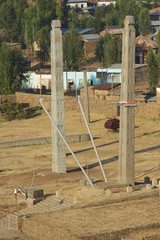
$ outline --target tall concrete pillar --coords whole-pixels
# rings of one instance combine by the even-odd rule
[[[62,33],[60,29],[60,21],[58,20],[54,20],[56,21],[52,21],[51,42],[51,114],[53,119],[64,136],[65,134],[65,127],[64,106],[64,96],[63,75],[63,63],[62,42]],[[56,129],[52,125],[52,170],[53,172],[62,173],[66,172],[66,156],[65,145]]]
[[[122,65],[121,86],[121,90],[120,113],[120,128],[119,151],[119,183],[130,184],[134,185],[134,109],[135,105],[134,103],[135,81],[135,30],[134,26],[135,22],[134,18],[131,16],[126,16],[124,23],[123,41],[122,50]]]

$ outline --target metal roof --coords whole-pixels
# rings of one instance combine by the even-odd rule
[[[160,11],[156,11],[158,12],[150,12],[149,15],[152,16],[160,16]]]
[[[137,98],[141,98],[145,100],[147,102],[155,102],[156,100],[156,96],[152,96],[148,94],[141,94],[135,97]]]
[[[147,94],[141,94],[137,96],[135,97],[137,98],[146,98],[147,96]]]
[[[86,28],[82,29],[78,29],[78,32],[81,34],[83,34],[90,31],[95,30],[92,28]]]
[[[96,34],[90,34],[86,35],[82,35],[82,38],[85,40],[98,40],[100,37],[100,35]]]
[[[120,92],[116,92],[111,95],[117,96],[120,96]]]
[[[122,69],[122,64],[114,64],[109,67],[107,68],[110,69]],[[140,68],[148,65],[146,64],[135,64],[135,69]]]
[[[102,83],[102,84],[94,86],[93,89],[94,90],[108,90],[112,89],[112,83]],[[119,83],[113,83],[113,88],[114,88],[120,85]]]
[[[156,96],[154,96],[146,100],[148,102],[155,102],[156,100]]]
[[[85,33],[95,30],[92,28],[84,28],[80,29],[76,29],[79,33],[80,34],[85,34]],[[67,28],[63,28],[61,29],[62,33],[62,34],[67,33],[71,32],[69,31],[71,30]]]
[[[160,21],[151,21],[151,26],[160,26]]]
[[[74,4],[79,3],[81,3],[82,1],[83,3],[88,1],[87,0],[68,0],[68,3],[76,3]]]

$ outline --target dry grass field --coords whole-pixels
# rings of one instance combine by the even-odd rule
[[[45,214],[37,214],[33,215],[29,218],[31,222],[37,222],[43,226],[45,224],[57,231],[61,232],[61,238],[52,238],[55,239],[147,239],[160,239],[160,226],[155,224],[160,224],[160,198],[156,197],[137,200],[122,201],[108,204],[101,201],[101,196],[95,195],[88,196],[81,194],[81,203],[71,209]],[[36,145],[13,147],[4,148],[0,149],[0,207],[4,209],[13,210],[15,205],[15,199],[12,193],[13,189],[19,186],[24,189],[29,189],[31,185],[34,169],[36,174],[35,180],[36,188],[44,188],[44,194],[53,194],[57,191],[61,192],[63,198],[73,201],[73,197],[77,195],[90,185],[84,186],[78,181],[86,179],[83,174],[79,169],[75,161],[67,149],[67,173],[59,175],[51,172],[51,144],[45,144],[43,145]],[[143,182],[145,175],[151,178],[160,178],[160,171],[154,171],[160,163],[160,119],[135,118],[135,182]],[[94,138],[97,149],[108,179],[111,184],[117,182],[118,176],[118,146],[119,133],[108,132],[104,127],[104,123],[110,116],[95,114],[90,114],[90,128]],[[51,125],[50,121],[43,111],[41,115],[28,120],[16,120],[9,122],[0,119],[0,142],[14,141],[19,140],[51,136]],[[94,150],[90,141],[83,142],[73,142],[69,144],[80,162],[85,168],[91,178],[103,181],[103,176],[100,170]],[[83,118],[80,112],[66,112],[65,117],[66,125],[66,135],[82,134],[87,132]],[[20,239],[32,239],[31,236],[28,238],[23,233]],[[42,239],[35,235],[33,239]],[[98,182],[95,187],[99,188]],[[131,231],[125,229],[136,229]],[[105,238],[103,234],[108,234]]]

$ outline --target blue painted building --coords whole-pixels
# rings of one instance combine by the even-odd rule
[[[121,83],[121,64],[114,64],[107,68],[99,68],[91,71],[87,70],[87,80],[88,86],[95,85],[99,85],[102,83]],[[39,89],[43,86],[47,89],[51,89],[51,70],[49,69],[41,69],[39,70],[41,71],[28,73],[29,77],[29,81],[23,84],[24,88],[27,89]],[[81,72],[63,72],[64,89],[65,91],[70,89],[73,90],[79,90],[79,89],[84,87],[84,73],[83,71]],[[147,74],[146,72],[147,66],[146,64],[135,64],[135,72],[136,78],[135,76],[136,81],[142,81],[142,77],[144,73]]]
[[[28,73],[27,75],[29,76],[28,81],[28,82],[23,83],[23,87],[26,89],[39,89],[43,86],[47,89],[51,89],[51,74],[49,70],[49,72],[41,70],[41,72]],[[84,87],[84,72],[63,72],[64,90],[68,90],[70,89],[75,90]],[[97,72],[95,71],[91,72],[87,72],[87,80],[88,86],[93,85],[98,85],[102,83],[102,82],[106,82],[106,79],[101,79],[101,77],[97,77]]]
[[[110,67],[102,69],[97,69],[97,73],[98,73],[100,74],[98,75],[103,74],[103,77],[105,81],[103,82],[112,83],[112,81],[115,83],[121,83],[121,64],[113,64],[115,65],[111,65]]]

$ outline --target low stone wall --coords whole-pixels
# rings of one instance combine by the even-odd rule
[[[160,104],[156,103],[138,103],[136,108],[135,111],[135,115],[141,117],[156,118],[160,118]]]
[[[28,103],[30,107],[34,107],[40,104],[38,102],[39,98],[42,98],[44,102],[44,104],[47,109],[51,109],[51,96],[49,95],[44,95],[34,94],[26,93],[16,92],[16,102],[19,103]]]
[[[117,107],[117,103],[119,100],[119,96],[115,96],[118,98],[114,99],[111,99],[111,96],[106,96],[105,99],[97,99],[89,98],[89,109],[91,113],[101,113],[107,115],[105,116],[110,116],[114,117],[117,116],[118,111]],[[49,110],[51,109],[51,95],[43,95],[23,93],[17,93],[14,95],[7,96],[7,98],[9,98],[18,103],[23,103],[27,104],[28,103],[30,107],[33,107],[38,105],[38,99],[41,98],[43,99],[43,102],[46,108]],[[135,112],[136,116],[154,118],[160,118],[160,103],[151,103],[147,102],[149,103],[137,103],[137,105],[135,109]],[[64,98],[65,111],[80,111],[80,108],[77,100],[76,97],[66,96]],[[80,99],[84,110],[84,98],[82,97]]]
[[[105,114],[107,116],[117,116],[117,103],[115,102],[109,102],[105,100],[94,99],[90,99],[89,104],[89,106],[90,112],[94,113],[98,113]]]

